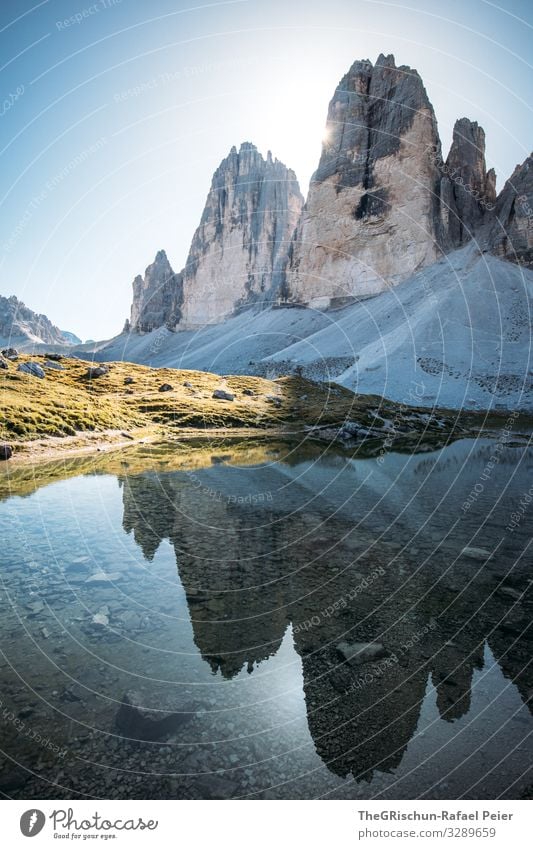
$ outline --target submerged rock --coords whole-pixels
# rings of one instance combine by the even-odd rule
[[[479,560],[486,560],[491,556],[491,552],[487,550],[482,548],[466,546],[461,550],[461,556],[470,557],[468,558]]]
[[[114,572],[106,573],[103,571],[99,571],[88,578],[84,583],[91,584],[106,584],[110,582],[114,582],[122,578],[122,574],[118,572]]]
[[[388,653],[383,644],[376,642],[372,642],[366,643],[362,642],[350,643],[343,641],[337,645],[337,650],[341,657],[351,665],[358,666],[385,657]]]
[[[176,731],[192,718],[193,713],[166,713],[160,710],[149,709],[143,706],[144,698],[138,693],[132,691],[124,694],[123,699],[115,719],[115,725],[118,732],[130,739],[148,741],[158,740]]]
[[[92,623],[98,626],[104,627],[108,626],[109,622],[109,617],[104,611],[100,611],[92,616]]]

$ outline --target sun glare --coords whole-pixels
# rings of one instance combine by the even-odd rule
[[[322,144],[325,145],[329,144],[331,140],[331,130],[330,128],[326,126],[322,135]]]

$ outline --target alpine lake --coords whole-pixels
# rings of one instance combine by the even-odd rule
[[[533,782],[533,671],[532,448],[527,438],[459,439],[441,448],[410,452],[343,450],[310,441],[216,440],[173,446],[149,446],[4,470],[0,479],[1,575],[0,727],[1,731],[0,791],[7,798],[170,798],[515,799],[530,795]]]

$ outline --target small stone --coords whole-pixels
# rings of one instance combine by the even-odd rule
[[[126,376],[124,379],[124,384],[127,385],[133,384],[135,382],[133,377],[129,376]]]
[[[6,461],[10,459],[13,453],[12,449],[10,445],[6,443],[0,443],[0,460]]]
[[[167,383],[163,383],[159,388],[159,391],[162,392],[172,391],[173,390],[173,386]]]
[[[211,458],[211,463],[214,465],[219,465],[231,460],[233,455],[229,454],[227,455],[213,455]]]
[[[109,622],[109,618],[104,612],[100,611],[93,616],[92,619],[93,624],[104,627],[108,626]]]
[[[26,604],[26,608],[31,612],[28,615],[32,616],[41,613],[45,608],[45,604],[41,601],[29,602],[31,603]]]
[[[193,388],[193,385],[188,381],[186,381],[183,383],[184,387],[191,388]]]
[[[508,597],[517,600],[521,599],[523,594],[520,591],[508,586],[502,586],[497,588],[497,593]]]
[[[30,706],[28,706],[21,709],[18,714],[19,717],[25,719],[23,718],[27,718],[30,716],[34,713],[34,708]]]
[[[9,367],[7,360],[2,356],[0,354],[0,369],[8,369]]]
[[[487,550],[482,548],[474,547],[467,546],[462,549],[461,555],[472,559],[479,560],[486,560],[491,556],[491,552]]]
[[[246,389],[243,389],[243,395],[249,396],[251,397],[255,396],[255,392],[252,390],[248,388],[244,388]]]
[[[351,644],[345,641],[343,641],[337,645],[337,650],[342,658],[352,665],[361,665],[365,663],[385,657],[388,653],[383,644],[375,642],[366,643],[358,642]]]
[[[213,393],[212,398],[214,399],[230,401],[234,401],[235,395],[231,393],[221,389],[216,389]]]

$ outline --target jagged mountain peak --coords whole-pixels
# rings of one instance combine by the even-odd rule
[[[156,252],[154,261],[146,268],[144,276],[137,275],[133,282],[133,299],[130,319],[126,326],[127,330],[132,329],[142,332],[148,332],[156,327],[165,325],[174,330],[181,317],[181,307],[183,296],[183,283],[182,276],[174,273],[165,251],[161,249]]]
[[[175,329],[217,322],[247,303],[271,299],[281,282],[291,239],[301,212],[303,201],[295,174],[269,152],[265,159],[252,142],[243,142],[238,150],[234,145],[215,171],[200,223],[194,235],[185,267],[178,275],[174,273],[163,250],[158,253],[153,264],[146,269],[145,276],[135,278],[133,285],[134,294],[130,325],[133,330],[147,331],[162,325]]]
[[[488,231],[488,241],[490,248],[496,255],[529,268],[533,268],[533,153],[530,153],[522,164],[517,165],[511,176],[506,182],[496,201],[493,221]]]
[[[533,191],[530,159],[517,169],[497,199],[495,170],[485,167],[485,131],[476,121],[464,116],[456,119],[450,151],[444,161],[434,110],[419,72],[407,65],[397,66],[394,55],[381,53],[374,63],[367,58],[355,61],[336,87],[328,108],[325,139],[305,207],[294,172],[267,152],[266,158],[250,140],[233,147],[214,173],[201,221],[194,235],[185,269],[176,276],[166,258],[157,258],[149,273],[135,281],[132,328],[153,329],[158,323],[179,329],[220,322],[243,306],[259,302],[267,305],[278,297],[323,308],[386,291],[454,249],[483,236],[486,247],[506,259],[531,264]]]

